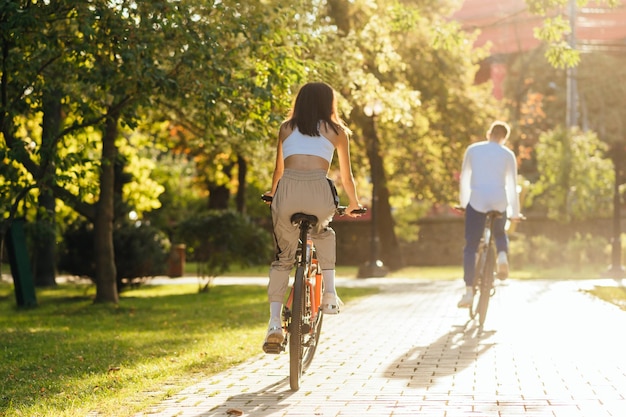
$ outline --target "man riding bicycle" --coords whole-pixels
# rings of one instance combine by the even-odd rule
[[[465,245],[463,254],[464,280],[466,287],[465,293],[457,304],[459,308],[470,308],[474,296],[473,287],[477,249],[485,226],[486,213],[492,210],[501,211],[504,215],[494,220],[493,231],[497,252],[497,277],[502,279],[508,278],[508,237],[505,230],[507,215],[514,221],[521,219],[519,198],[517,190],[517,164],[515,154],[504,145],[510,134],[510,126],[504,122],[494,121],[488,130],[486,140],[472,144],[466,149],[460,177],[460,206],[465,209]]]

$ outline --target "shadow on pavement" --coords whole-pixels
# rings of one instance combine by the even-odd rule
[[[473,365],[479,357],[495,346],[495,343],[488,343],[489,339],[497,332],[493,331],[485,331],[473,325],[473,321],[469,321],[463,326],[456,326],[449,332],[443,335],[430,345],[412,348],[403,355],[395,359],[386,370],[386,376],[390,378],[409,379],[411,387],[420,388],[436,385],[438,379],[444,378],[457,373]]]
[[[287,377],[275,383],[263,387],[253,392],[243,392],[240,394],[229,397],[225,402],[212,408],[211,410],[197,414],[197,417],[236,416],[248,416],[261,417],[273,415],[290,406],[289,404],[280,405],[282,402],[295,393],[289,389],[289,378]]]

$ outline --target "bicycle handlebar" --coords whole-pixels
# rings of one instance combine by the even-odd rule
[[[345,215],[346,214],[347,206],[338,206],[336,209],[336,213],[341,216]],[[359,209],[353,210],[350,212],[353,214],[363,214],[367,212],[367,208],[363,208],[365,207]]]
[[[347,206],[338,206],[336,209],[336,213],[341,216],[345,215],[346,213]],[[367,212],[367,208],[359,208],[361,209],[354,210],[350,213],[355,214],[363,214]],[[261,194],[261,199],[266,202],[270,202],[274,199],[272,198],[274,197],[263,194],[262,196]]]
[[[526,220],[526,217],[522,214],[520,213],[519,217],[515,218],[509,218],[509,220],[514,221],[522,221]],[[453,205],[453,209],[460,212],[465,212],[466,210],[466,208],[459,205],[455,205],[454,207]],[[495,211],[495,212],[500,214],[501,215],[502,213]]]

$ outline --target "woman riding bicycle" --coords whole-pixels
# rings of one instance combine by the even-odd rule
[[[346,213],[353,217],[358,217],[352,211],[361,208],[358,199],[350,161],[349,137],[350,131],[338,115],[335,91],[328,84],[319,82],[305,84],[298,93],[288,119],[281,124],[278,135],[276,161],[271,190],[265,194],[273,197],[271,207],[276,253],[275,259],[271,264],[269,272],[268,298],[270,305],[270,319],[265,343],[282,343],[284,339],[281,316],[283,302],[287,290],[290,272],[293,266],[298,243],[298,229],[291,222],[290,217],[298,211],[314,215],[320,220],[311,231],[311,237],[316,247],[318,261],[321,266],[325,289],[322,299],[322,309],[325,314],[338,314],[340,302],[335,289],[335,268],[336,252],[335,233],[329,225],[338,204],[337,192],[333,183],[327,176],[335,150],[338,156],[342,185],[350,201]]]

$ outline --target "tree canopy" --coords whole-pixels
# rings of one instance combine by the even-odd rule
[[[353,130],[354,163],[361,195],[369,195],[371,167],[380,165],[387,222],[382,227],[393,232],[392,212],[420,212],[414,207],[454,201],[456,197],[458,170],[465,145],[482,138],[490,119],[504,115],[491,98],[489,85],[474,85],[474,75],[484,52],[471,49],[471,39],[449,18],[454,2],[381,0],[300,0],[297,8],[277,0],[242,3],[234,0],[158,0],[151,2],[125,0],[1,1],[0,6],[1,88],[2,186],[6,221],[27,196],[34,204],[43,185],[53,190],[55,198],[95,224],[100,276],[96,278],[104,301],[115,301],[112,238],[113,227],[130,210],[140,214],[159,208],[164,190],[171,194],[176,183],[163,179],[164,171],[154,169],[158,163],[179,159],[193,168],[198,191],[211,197],[237,189],[239,201],[245,201],[245,184],[269,184],[277,129],[299,85],[310,80],[326,80],[341,94],[341,112]],[[370,153],[373,137],[380,142],[379,154]],[[371,107],[381,108],[371,117]]]

